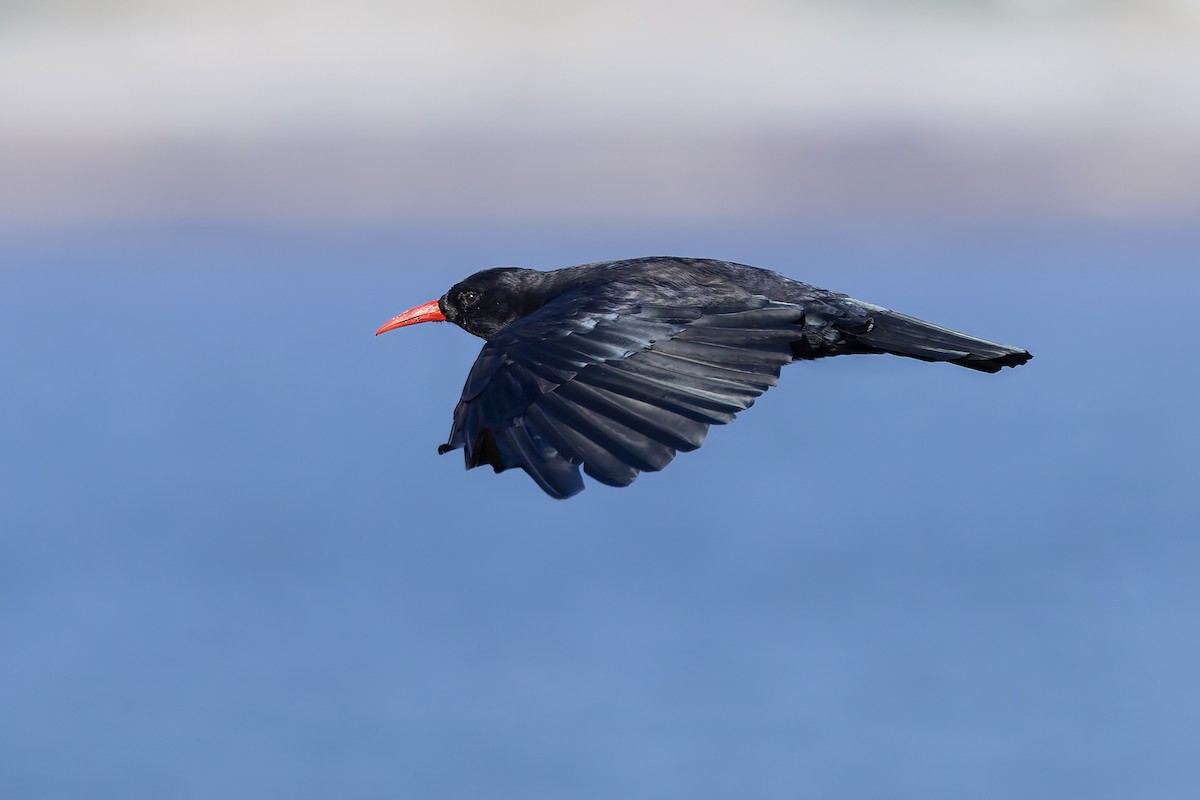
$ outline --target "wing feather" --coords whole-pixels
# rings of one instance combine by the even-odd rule
[[[555,437],[565,452],[572,454],[573,458],[568,458],[578,473],[576,464],[583,464],[586,472],[595,479],[610,486],[620,487],[629,485],[638,475],[637,469],[616,456],[613,452],[591,438],[577,426],[578,413],[567,413],[565,420],[550,403],[537,405],[531,408],[530,415],[545,422],[547,428]]]
[[[568,297],[550,303],[499,332],[487,342],[468,377],[448,441],[439,451],[464,448],[468,468],[489,464],[498,471],[521,467],[552,497],[568,497],[583,489],[579,467],[598,481],[615,486],[629,485],[640,472],[663,470],[679,452],[701,447],[710,425],[727,423],[778,381],[781,367],[792,360],[792,343],[801,337],[804,308],[754,297],[739,306],[715,308],[605,307],[592,298]]]

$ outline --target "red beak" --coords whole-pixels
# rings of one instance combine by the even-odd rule
[[[427,322],[446,321],[446,318],[439,308],[438,301],[434,300],[411,309],[393,318],[379,328],[375,335],[378,335],[396,328]]]

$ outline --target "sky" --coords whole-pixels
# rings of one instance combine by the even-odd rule
[[[1190,341],[1193,319],[1174,309],[1196,295],[1200,236],[1110,229],[888,232],[867,224],[822,237],[809,230],[538,230],[321,234],[206,228],[0,239],[0,642],[0,796],[15,798],[549,798],[900,797],[953,800],[1187,798],[1197,796],[1200,657],[1195,414],[1200,378],[1175,343]],[[714,428],[702,448],[620,490],[594,483],[568,501],[549,499],[520,471],[465,470],[460,452],[437,455],[479,341],[448,323],[371,336],[393,313],[431,298],[479,266],[506,260],[546,267],[605,255],[682,251],[739,258],[1033,352],[1030,364],[993,375],[902,358],[858,356],[795,364],[735,423]]]

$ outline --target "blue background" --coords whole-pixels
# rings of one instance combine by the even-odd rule
[[[950,231],[865,225],[822,232],[789,230],[433,230],[321,234],[206,227],[6,236],[0,249],[0,797],[684,798],[751,797],[1194,798],[1199,787],[1200,666],[1195,338],[1196,233],[1072,226]],[[696,452],[620,491],[594,484],[572,501],[550,501],[521,473],[464,472],[460,455],[435,455],[478,342],[453,326],[420,326],[373,339],[377,325],[485,265],[542,267],[662,252],[746,261],[1034,352],[1030,365],[994,376],[895,358],[844,358],[786,368],[780,385]]]

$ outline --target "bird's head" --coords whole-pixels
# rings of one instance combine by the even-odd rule
[[[540,308],[548,298],[546,291],[546,273],[524,268],[494,268],[477,273],[456,284],[439,299],[413,308],[391,319],[377,331],[376,335],[397,328],[425,322],[448,321],[479,337],[487,339],[513,322]]]

